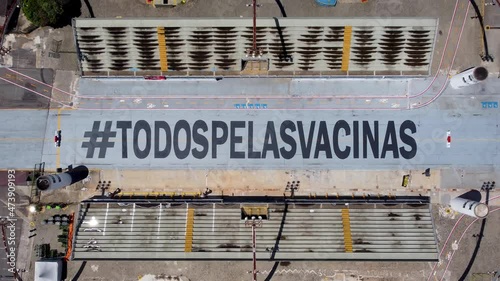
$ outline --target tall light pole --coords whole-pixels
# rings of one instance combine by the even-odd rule
[[[253,7],[253,45],[252,49],[247,51],[248,54],[249,52],[252,56],[253,57],[257,56],[261,56],[260,50],[257,49],[256,34],[257,31],[256,26],[256,17],[257,7],[261,7],[261,5],[256,3],[256,0],[252,0],[252,4],[248,4],[245,6],[249,7]]]
[[[253,272],[252,270],[253,281],[257,281],[257,277],[256,258],[256,228],[262,226],[262,218],[260,215],[256,221],[256,216],[252,216],[250,222],[247,217],[246,219],[245,217],[245,226],[253,228],[252,229],[252,239],[253,259]]]
[[[291,197],[293,198],[296,190],[297,191],[299,189],[300,181],[292,181],[292,183],[288,182],[287,183],[287,187],[286,185],[285,191],[290,191],[291,193]]]

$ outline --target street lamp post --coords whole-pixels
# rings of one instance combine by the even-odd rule
[[[259,216],[256,221],[256,216],[252,216],[250,222],[247,217],[246,219],[245,217],[245,226],[253,228],[252,229],[252,238],[253,258],[253,272],[252,270],[253,281],[257,281],[257,277],[256,258],[256,228],[262,226],[262,218],[263,217]]]
[[[261,5],[256,3],[256,0],[252,0],[252,4],[247,4],[248,7],[253,7],[253,40],[252,49],[247,51],[247,53],[250,53],[252,57],[260,56],[262,55],[259,49],[257,49],[256,34],[257,30],[256,25],[256,17],[257,7],[261,7]]]

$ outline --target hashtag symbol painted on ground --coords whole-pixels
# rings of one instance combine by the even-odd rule
[[[92,131],[87,131],[83,134],[85,138],[89,138],[88,142],[82,142],[82,148],[87,148],[87,153],[86,158],[93,158],[94,156],[95,149],[99,147],[99,153],[98,158],[105,158],[106,154],[107,148],[114,148],[114,141],[111,141],[108,139],[116,137],[116,131],[111,131],[112,121],[106,121],[104,128],[104,131],[100,131],[100,121],[94,121]]]

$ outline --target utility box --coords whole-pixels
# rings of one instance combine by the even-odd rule
[[[44,260],[35,262],[35,272],[34,281],[62,281],[62,260],[58,259],[56,260]]]

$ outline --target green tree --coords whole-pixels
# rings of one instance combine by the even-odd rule
[[[52,25],[56,24],[61,17],[64,12],[63,5],[61,0],[24,0],[22,9],[27,19],[37,26],[41,26]]]

